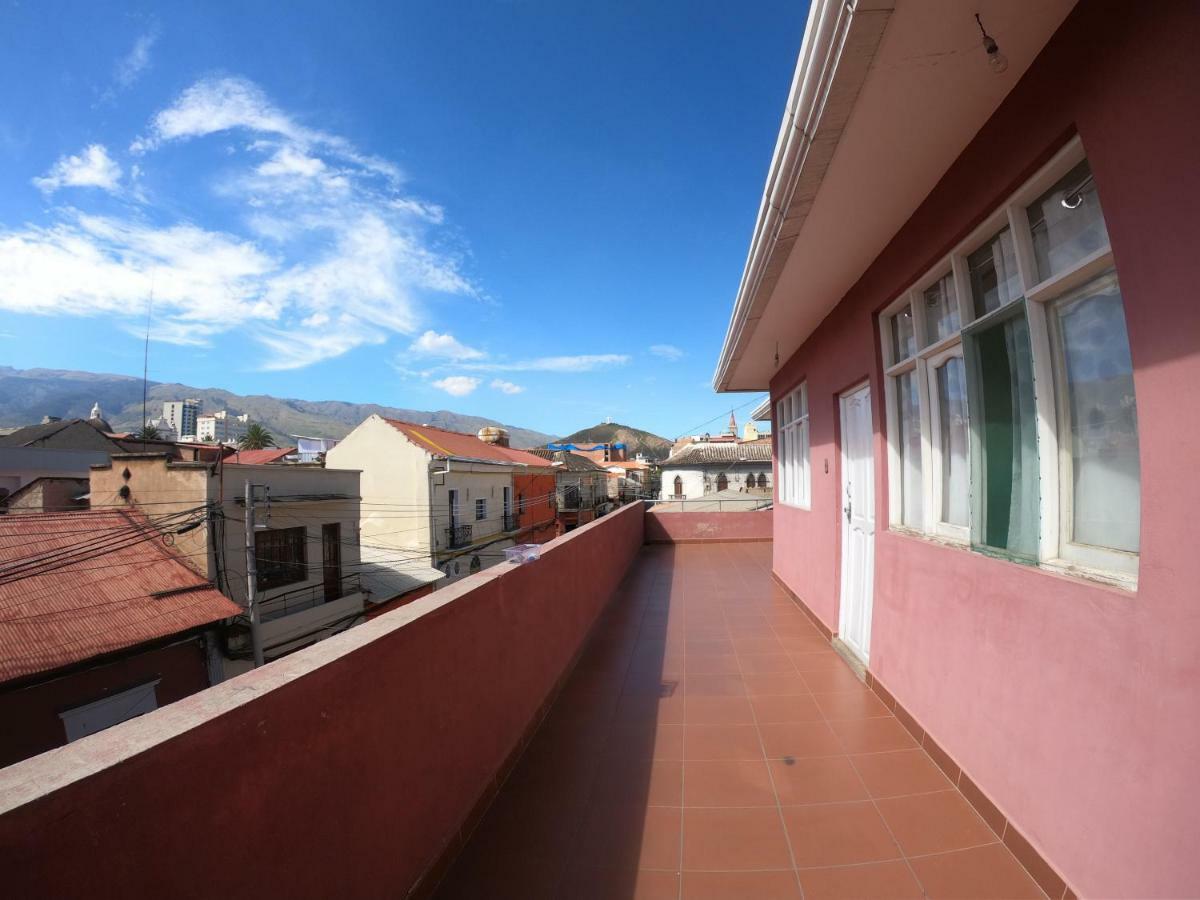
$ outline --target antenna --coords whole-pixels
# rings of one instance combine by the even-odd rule
[[[148,302],[147,313],[146,332],[144,348],[143,399],[142,416],[142,433],[143,453],[146,449],[147,407],[148,379],[148,358],[155,280],[155,276],[152,271],[151,282],[151,288]]]

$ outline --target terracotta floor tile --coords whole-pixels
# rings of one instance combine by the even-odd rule
[[[697,656],[689,655],[685,661],[685,672],[689,674],[739,674],[741,670],[738,657],[732,654],[727,655],[701,655]]]
[[[751,724],[755,721],[752,707],[748,699],[743,696],[720,697],[688,696],[685,701],[685,715],[687,724]]]
[[[996,843],[987,846],[941,854],[914,858],[909,861],[930,900],[1044,900],[1045,895],[1003,844]]]
[[[571,865],[622,870],[651,869],[678,870],[681,830],[681,807],[643,807],[639,805],[600,804],[592,807],[578,836]]]
[[[739,654],[737,658],[743,673],[796,673],[791,659],[785,652],[765,654]]]
[[[763,759],[763,751],[755,725],[695,725],[689,724],[685,726],[684,749],[685,760],[748,760]]]
[[[603,761],[597,771],[592,794],[595,802],[631,804],[639,803],[650,806],[679,806],[682,802],[682,761],[635,759],[613,755]]]
[[[684,683],[684,692],[689,696],[746,696],[746,691],[745,683],[741,675],[730,675],[693,673],[685,676]]]
[[[872,802],[856,802],[784,807],[783,813],[797,868],[836,866],[899,859],[900,851]]]
[[[910,856],[957,850],[996,841],[997,837],[963,797],[956,790],[877,800],[878,807],[905,853]]]
[[[912,736],[896,718],[892,717],[838,720],[830,721],[830,726],[840,737],[847,752],[852,754],[878,752],[915,748],[919,745]]]
[[[773,634],[767,637],[745,638],[733,638],[733,644],[737,654],[775,654],[784,652],[784,647]]]
[[[773,808],[730,809],[684,808],[683,869],[688,870],[727,871],[731,870],[784,869],[791,867],[791,860],[778,810]]]
[[[502,858],[479,861],[472,859],[469,853],[462,854],[436,892],[437,900],[478,900],[481,896],[499,900],[551,900],[560,896],[557,889],[564,868],[557,862],[536,861]]]
[[[682,882],[682,900],[800,900],[801,896],[795,873],[791,869],[779,871],[717,872],[684,872]]]
[[[840,669],[835,668],[825,671],[805,672],[803,677],[810,690],[814,693],[828,693],[848,691],[869,691],[867,685],[846,665]]]
[[[872,691],[856,691],[829,693],[813,693],[814,699],[828,720],[836,720],[887,717],[892,715],[886,706]]]
[[[683,760],[683,724],[663,724],[652,722],[631,724],[616,725],[610,730],[604,743],[604,754],[639,759]]]
[[[811,695],[765,695],[748,698],[757,722],[763,724],[782,722],[799,722],[822,721],[824,716]]]
[[[829,641],[815,631],[808,633],[786,633],[777,628],[775,628],[776,637],[782,647],[788,652],[795,653],[828,650],[830,646]]]
[[[563,880],[559,896],[576,900],[678,900],[680,877],[678,871],[665,871],[608,867],[599,868],[583,866],[577,866],[568,871]],[[490,895],[477,895],[477,899],[486,896],[490,899]]]
[[[847,668],[845,661],[834,651],[826,649],[803,652],[794,651],[789,653],[796,670],[802,672],[822,672],[840,670]]]
[[[803,695],[811,693],[803,677],[798,673],[745,673],[743,677],[747,694],[752,696],[781,695]]]
[[[668,697],[649,695],[623,695],[615,708],[614,722],[625,724],[632,722],[656,722],[662,724],[682,724],[684,720],[684,697],[680,691]]]
[[[742,807],[777,806],[776,797],[766,763],[760,760],[723,760],[719,761],[689,761],[683,766],[684,806]]]
[[[921,749],[906,750],[855,755],[851,758],[871,796],[878,798],[892,797],[952,789],[953,785],[925,752]]]
[[[795,723],[767,723],[758,725],[767,757],[777,759],[843,755],[844,751],[841,743],[829,724],[824,722],[799,722]]]
[[[804,869],[799,873],[805,900],[911,900],[920,900],[925,895],[906,863],[902,861],[887,862],[820,869]]]
[[[716,640],[688,640],[685,645],[685,652],[688,657],[719,655],[731,655],[735,653],[734,643],[729,639],[718,639]]]
[[[771,759],[769,764],[779,802],[784,805],[853,801],[868,799],[868,794],[848,757],[842,756],[785,759]]]

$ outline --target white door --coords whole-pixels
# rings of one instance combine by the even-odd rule
[[[875,503],[872,420],[869,384],[841,395],[842,542],[841,547],[841,593],[838,636],[865,664],[869,657],[872,609]]]

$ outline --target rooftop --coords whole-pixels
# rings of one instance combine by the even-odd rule
[[[674,453],[662,464],[664,468],[694,466],[710,464],[736,463],[741,461],[771,463],[771,442],[768,438],[745,442],[699,442],[683,446]]]
[[[528,452],[482,441],[475,435],[456,432],[425,425],[419,425],[398,420],[384,419],[417,446],[434,456],[530,466],[546,467],[545,460]]]
[[[556,463],[560,463],[562,468],[571,472],[604,472],[606,468],[587,457],[569,451],[556,451],[545,448],[535,448],[524,452]]]
[[[163,526],[179,527],[191,520],[185,516],[163,517],[170,520],[153,523],[135,512],[101,510],[27,516],[0,516],[0,609],[0,683],[58,669],[83,660],[202,626],[241,613],[241,609],[185,564],[183,556],[163,544]]]

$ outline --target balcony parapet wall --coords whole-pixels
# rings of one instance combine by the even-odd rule
[[[139,718],[0,771],[0,862],[9,896],[254,897],[405,896],[463,837],[464,826],[491,792],[643,544],[643,507],[634,503],[546,544],[535,563],[495,566],[318,644]]]
[[[656,512],[649,506],[645,518],[645,543],[693,543],[716,542],[768,541],[773,540],[773,513],[770,509],[751,511]]]

